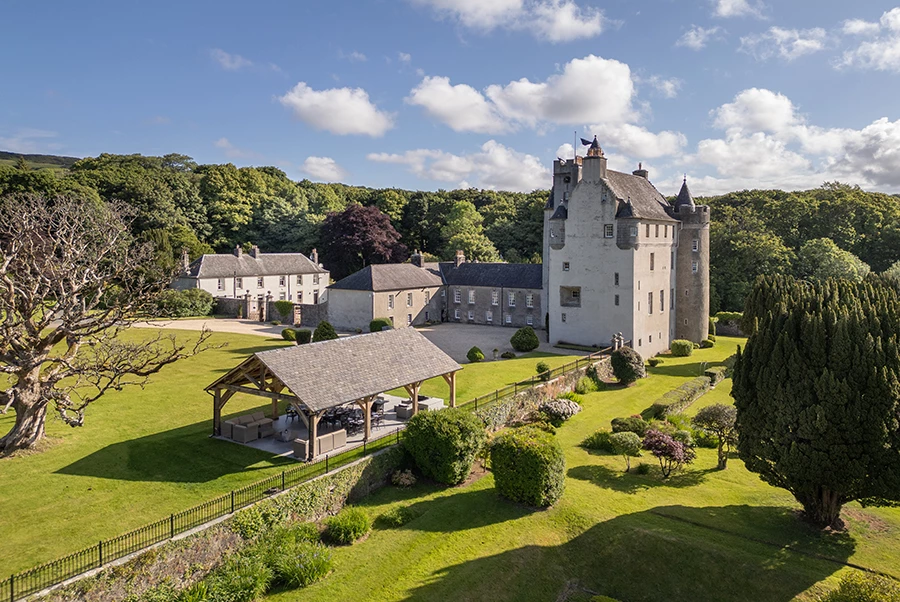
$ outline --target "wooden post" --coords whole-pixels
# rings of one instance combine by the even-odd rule
[[[312,413],[309,418],[309,441],[308,458],[311,462],[316,457],[317,453],[316,445],[317,431],[317,427],[320,417],[319,413]]]
[[[278,418],[278,399],[273,397],[272,402],[272,412],[271,416],[272,420],[277,420]]]
[[[403,386],[409,395],[412,401],[412,413],[413,415],[417,414],[418,410],[418,396],[422,381]]]
[[[371,410],[375,397],[376,396],[370,396],[356,401],[357,405],[363,410],[364,416],[364,443],[371,439]]]
[[[449,395],[449,403],[450,407],[456,407],[456,371],[446,374],[442,375],[445,381],[448,383],[450,392]]]
[[[221,389],[215,388],[214,397],[213,434],[215,436],[221,435],[221,405],[222,407],[221,398],[222,396]]]

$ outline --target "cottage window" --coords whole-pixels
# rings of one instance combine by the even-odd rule
[[[296,283],[298,286],[302,286],[303,282],[303,276],[301,275],[297,275],[296,278]]]
[[[225,288],[225,279],[223,278],[218,278],[217,285],[217,290],[224,290]]]
[[[529,315],[527,316],[526,317],[526,324],[529,326],[533,326],[533,316]],[[506,317],[509,318],[509,316]]]
[[[533,308],[534,306],[534,295],[530,293],[526,294],[526,307],[529,308]]]
[[[614,284],[615,286],[619,286],[620,282],[620,276],[618,272],[614,274]]]
[[[493,319],[493,312],[489,310],[488,309],[485,313],[485,319],[487,323],[492,323]]]
[[[280,292],[279,295],[279,300],[283,301],[286,300],[286,293],[284,292]]]
[[[318,274],[314,274],[313,277],[313,285],[317,285],[320,284],[320,275]]]
[[[302,290],[297,292],[297,301],[298,303],[302,303],[303,299],[303,292]]]
[[[604,237],[607,238],[613,238],[614,236],[614,225],[612,224],[605,224],[604,227]]]
[[[614,298],[614,304],[615,306],[619,306],[620,304],[620,297],[619,295],[615,295]]]
[[[236,289],[242,289],[243,287],[243,281],[241,277],[237,277],[239,278],[236,278],[235,283]]]
[[[505,317],[505,324],[511,324],[512,322],[512,316],[508,314]]]
[[[468,303],[470,304],[474,304],[475,302],[475,290],[473,289],[469,289],[468,294]]]
[[[499,292],[496,290],[492,290],[491,297],[491,303],[494,307],[495,306],[499,304]]]
[[[475,315],[474,311],[470,310],[468,312],[468,321],[474,321],[475,317]]]
[[[456,303],[460,303],[461,301],[461,291],[458,289],[454,289],[454,302]]]
[[[413,293],[408,291],[407,296],[407,307],[412,307],[413,305]]]
[[[389,293],[388,298],[388,309],[394,309],[394,295]]]
[[[262,277],[258,277],[257,280],[257,288],[262,289],[260,288],[264,288],[264,278]]]
[[[279,279],[279,286],[282,287],[286,286],[286,276],[280,276]]]
[[[454,310],[454,319],[458,321],[459,319],[460,321],[460,311],[458,308]]]

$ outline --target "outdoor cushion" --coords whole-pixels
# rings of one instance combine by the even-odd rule
[[[259,431],[259,437],[263,438],[274,434],[275,430],[273,421],[266,418],[252,423],[250,426],[257,426]]]
[[[258,421],[266,418],[264,412],[259,411],[261,412],[255,412],[250,415],[252,419],[252,421]]]
[[[320,455],[329,452],[333,449],[333,435],[330,433],[316,438],[318,450],[318,455]]]

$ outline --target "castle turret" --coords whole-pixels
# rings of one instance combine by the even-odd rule
[[[710,288],[709,271],[710,217],[709,207],[696,205],[688,187],[686,177],[675,203],[673,214],[681,223],[681,228],[678,234],[676,254],[675,325],[675,338],[699,342],[708,337],[709,331],[709,292]]]

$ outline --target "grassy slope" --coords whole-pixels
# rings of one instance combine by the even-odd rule
[[[211,342],[229,345],[165,368],[146,389],[131,388],[109,394],[88,409],[84,428],[71,429],[52,416],[48,420],[49,449],[41,453],[0,460],[0,576],[25,569],[137,527],[277,472],[293,463],[241,446],[210,439],[212,403],[203,388],[252,352],[283,345],[284,341],[247,335],[214,334]],[[489,363],[467,366],[459,376],[461,396],[483,394],[507,383],[506,370],[515,375],[533,372],[534,359],[508,360],[502,373]],[[257,397],[235,396],[226,407],[226,415],[244,413],[253,408],[268,409]],[[0,431],[5,432],[13,424],[14,415],[0,416]],[[147,338],[154,333],[140,329],[126,335],[130,338]],[[552,363],[564,363],[572,358],[554,357]],[[192,336],[180,330],[180,336]]]
[[[796,519],[797,505],[787,492],[766,485],[734,458],[725,472],[715,471],[715,450],[700,450],[696,463],[666,483],[660,480],[657,467],[648,475],[623,474],[624,462],[618,457],[592,454],[576,446],[583,438],[616,416],[640,412],[660,394],[698,372],[701,362],[719,360],[731,353],[739,340],[720,337],[718,348],[699,351],[692,358],[668,359],[648,378],[632,388],[591,394],[585,402],[585,410],[561,428],[558,435],[567,455],[567,488],[564,497],[552,510],[534,511],[501,501],[495,494],[491,475],[465,487],[449,488],[421,485],[410,490],[384,489],[362,503],[374,517],[395,505],[412,505],[422,515],[399,530],[375,530],[365,542],[335,550],[337,570],[324,581],[305,590],[270,595],[272,602],[303,600],[555,600],[588,600],[586,589],[632,602],[640,600],[746,601],[807,599],[842,567],[837,563],[790,551],[786,547],[900,574],[900,509],[861,509],[855,503],[848,506],[849,535],[823,536]],[[696,405],[728,400],[728,380]]]

